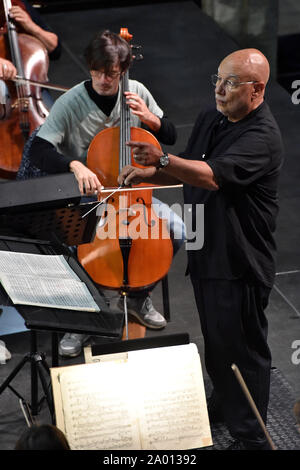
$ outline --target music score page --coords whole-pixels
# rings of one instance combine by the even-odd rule
[[[100,311],[98,307],[87,287],[70,267],[63,255],[44,255],[23,253],[4,251],[0,251],[0,281],[9,296],[14,304],[19,304],[85,311]]]
[[[123,359],[118,356],[116,361],[112,360],[82,365],[51,369],[57,424],[65,433],[73,449],[114,450],[179,450],[196,448],[212,445],[200,359],[196,344],[183,345],[128,352]]]

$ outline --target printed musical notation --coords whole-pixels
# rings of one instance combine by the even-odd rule
[[[212,445],[200,359],[196,346],[192,344],[128,352],[128,361],[109,361],[55,369],[51,370],[57,420],[58,425],[66,434],[72,449],[159,450],[169,449],[174,450],[189,449]]]
[[[99,312],[99,308],[85,284],[80,279],[68,264],[63,255],[45,255],[24,253],[4,251],[0,250],[0,281],[14,304],[32,305],[53,308],[94,312]]]

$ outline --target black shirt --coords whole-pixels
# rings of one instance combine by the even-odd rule
[[[108,116],[110,115],[117,101],[118,97],[118,91],[116,94],[112,95],[101,95],[95,91],[93,87],[92,86],[92,80],[88,80],[84,82],[85,87],[91,100],[95,102],[95,103],[102,112]]]
[[[196,204],[204,204],[204,244],[202,249],[188,251],[188,265],[191,276],[200,279],[234,279],[243,277],[263,284],[269,287],[273,285],[275,273],[275,257],[276,247],[273,234],[276,226],[276,218],[278,210],[278,199],[277,192],[279,172],[282,162],[282,145],[280,132],[267,104],[263,104],[236,123],[231,122],[215,109],[199,114],[186,149],[181,156],[191,160],[204,160],[212,169],[219,188],[219,191],[211,191],[184,184],[184,203],[193,204],[193,231],[196,227]]]

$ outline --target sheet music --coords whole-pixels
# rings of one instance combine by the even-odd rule
[[[72,448],[77,449],[144,450],[179,450],[196,448],[212,445],[200,359],[197,348],[194,344],[128,352],[128,359],[121,359],[119,354],[116,360],[88,364],[66,368],[59,368],[58,376],[59,388],[53,383],[57,422],[66,435]]]
[[[133,396],[130,389],[130,381],[128,375],[128,363],[101,363],[101,371],[97,370],[100,364],[87,364],[84,370],[80,370],[69,373],[62,373],[59,378],[61,388],[65,422],[65,432],[72,449],[98,450],[107,449],[140,449],[140,442],[137,421],[134,410],[134,404],[128,405],[131,401]]]
[[[205,394],[202,375],[200,358],[195,344],[191,344],[165,348],[163,355],[160,348],[153,349],[145,367],[145,362],[148,350],[131,352],[131,364],[134,369],[139,371],[140,379],[137,385],[142,384],[142,390],[136,390],[136,405],[139,410],[142,448],[146,450],[178,450],[211,445]]]
[[[14,252],[0,251],[0,281],[14,304],[34,305],[39,306],[86,311],[99,311],[99,307],[95,302],[87,287],[70,267],[65,259],[62,255],[40,255]]]
[[[69,278],[80,280],[74,271],[69,266],[63,255],[45,255],[14,252],[4,251],[0,250],[0,273],[12,274],[34,275],[40,277],[59,277],[60,279]]]

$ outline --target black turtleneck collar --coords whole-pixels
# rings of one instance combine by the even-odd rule
[[[90,97],[104,114],[108,116],[110,115],[116,103],[118,96],[118,91],[116,94],[112,95],[101,95],[99,94],[93,89],[92,84],[92,80],[88,80],[84,82],[85,87]]]

